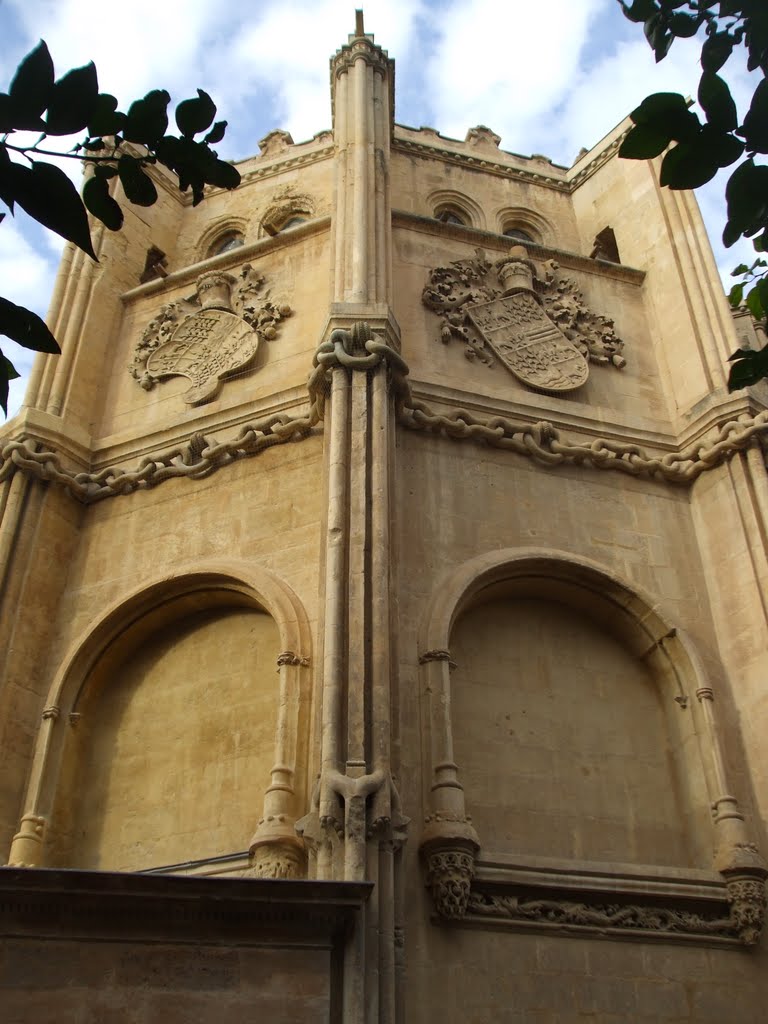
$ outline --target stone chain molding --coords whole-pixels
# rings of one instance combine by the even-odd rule
[[[336,366],[352,371],[371,371],[384,362],[388,365],[398,424],[408,429],[445,436],[455,440],[468,440],[511,451],[548,467],[571,465],[624,472],[637,477],[650,477],[670,483],[688,485],[768,432],[768,410],[726,421],[708,443],[696,442],[679,450],[660,455],[649,452],[639,445],[595,437],[589,442],[573,441],[548,421],[518,422],[499,416],[482,419],[461,407],[446,415],[413,398],[407,379],[409,368],[398,352],[374,335],[368,323],[360,322],[349,330],[337,329],[317,348],[308,382],[309,410],[302,416],[275,414],[242,426],[234,437],[222,442],[195,431],[187,441],[142,459],[133,470],[109,467],[93,472],[76,472],[64,467],[61,454],[54,449],[40,449],[40,439],[24,434],[0,446],[0,483],[20,471],[38,480],[51,482],[66,489],[73,498],[85,504],[150,488],[172,478],[202,479],[238,459],[256,455],[270,446],[305,439],[323,421],[329,374]]]

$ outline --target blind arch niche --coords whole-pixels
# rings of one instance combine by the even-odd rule
[[[112,605],[72,646],[51,687],[38,736],[21,826],[12,844],[9,863],[16,866],[61,866],[107,870],[148,870],[250,850],[242,866],[261,876],[290,877],[305,873],[304,849],[292,825],[306,809],[310,705],[309,657],[310,631],[302,605],[289,587],[266,569],[235,563],[203,563],[153,582]]]
[[[726,942],[754,942],[756,933],[741,909],[745,891],[753,901],[748,912],[762,919],[764,866],[728,782],[713,703],[714,692],[692,645],[662,615],[659,604],[597,564],[556,552],[527,549],[491,552],[465,563],[440,580],[426,611],[420,634],[425,766],[429,806],[420,848],[437,916],[478,922],[491,917],[509,926],[623,931],[663,938],[702,936]]]

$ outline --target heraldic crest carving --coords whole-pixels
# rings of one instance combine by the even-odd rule
[[[262,340],[270,341],[276,337],[281,321],[292,313],[290,306],[273,302],[268,291],[260,295],[264,284],[264,277],[247,264],[243,266],[238,276],[216,271],[204,274],[197,278],[195,295],[165,304],[144,330],[129,371],[145,390],[151,390],[160,379],[173,376],[186,376],[193,385],[183,394],[184,401],[192,405],[198,405],[214,399],[226,378],[244,370],[253,359]]]
[[[433,270],[422,297],[425,305],[441,316],[441,340],[446,344],[455,338],[464,343],[466,357],[491,365],[497,358],[523,383],[537,390],[556,393],[574,390],[587,382],[590,362],[621,368],[626,364],[622,354],[624,342],[615,335],[613,322],[589,311],[575,282],[558,276],[558,265],[553,259],[546,263],[543,278],[523,246],[514,246],[506,257],[491,264],[480,249],[476,250],[476,258],[458,261]]]

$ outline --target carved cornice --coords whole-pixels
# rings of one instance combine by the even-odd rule
[[[438,147],[395,136],[392,145],[392,150],[402,152],[411,157],[415,156],[425,159],[432,159],[489,173],[510,180],[516,180],[530,184],[534,184],[568,194],[572,188],[566,180],[535,171],[513,166],[494,160],[442,147]]]
[[[479,247],[506,254],[510,247],[510,238],[487,230],[469,226],[443,223],[432,218],[419,215],[403,210],[396,209],[392,211],[393,224],[443,238],[452,237]],[[555,260],[563,269],[571,269],[640,286],[646,277],[646,272],[623,264],[616,264],[534,242],[526,242],[525,247],[538,261]]]
[[[252,168],[242,175],[241,185],[275,176],[287,170],[292,170],[331,158],[334,154],[334,147],[330,145],[307,153],[299,153],[277,160],[265,166]]]
[[[394,61],[388,57],[387,52],[377,45],[369,38],[365,36],[359,36],[351,39],[349,43],[342,46],[331,60],[331,68],[332,80],[337,79],[350,70],[357,61],[362,61],[384,77],[388,74],[394,74]]]

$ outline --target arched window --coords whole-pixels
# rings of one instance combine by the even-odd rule
[[[526,242],[536,242],[535,238],[527,231],[517,226],[509,226],[503,232],[504,236]]]
[[[211,247],[209,254],[210,256],[219,255],[244,245],[244,239],[241,233],[236,231],[230,231],[218,237]]]
[[[307,218],[301,215],[297,215],[289,218],[279,229],[280,232],[288,230],[307,222]]]
[[[466,226],[467,221],[463,215],[454,208],[450,207],[444,207],[435,211],[435,219],[442,223]]]

